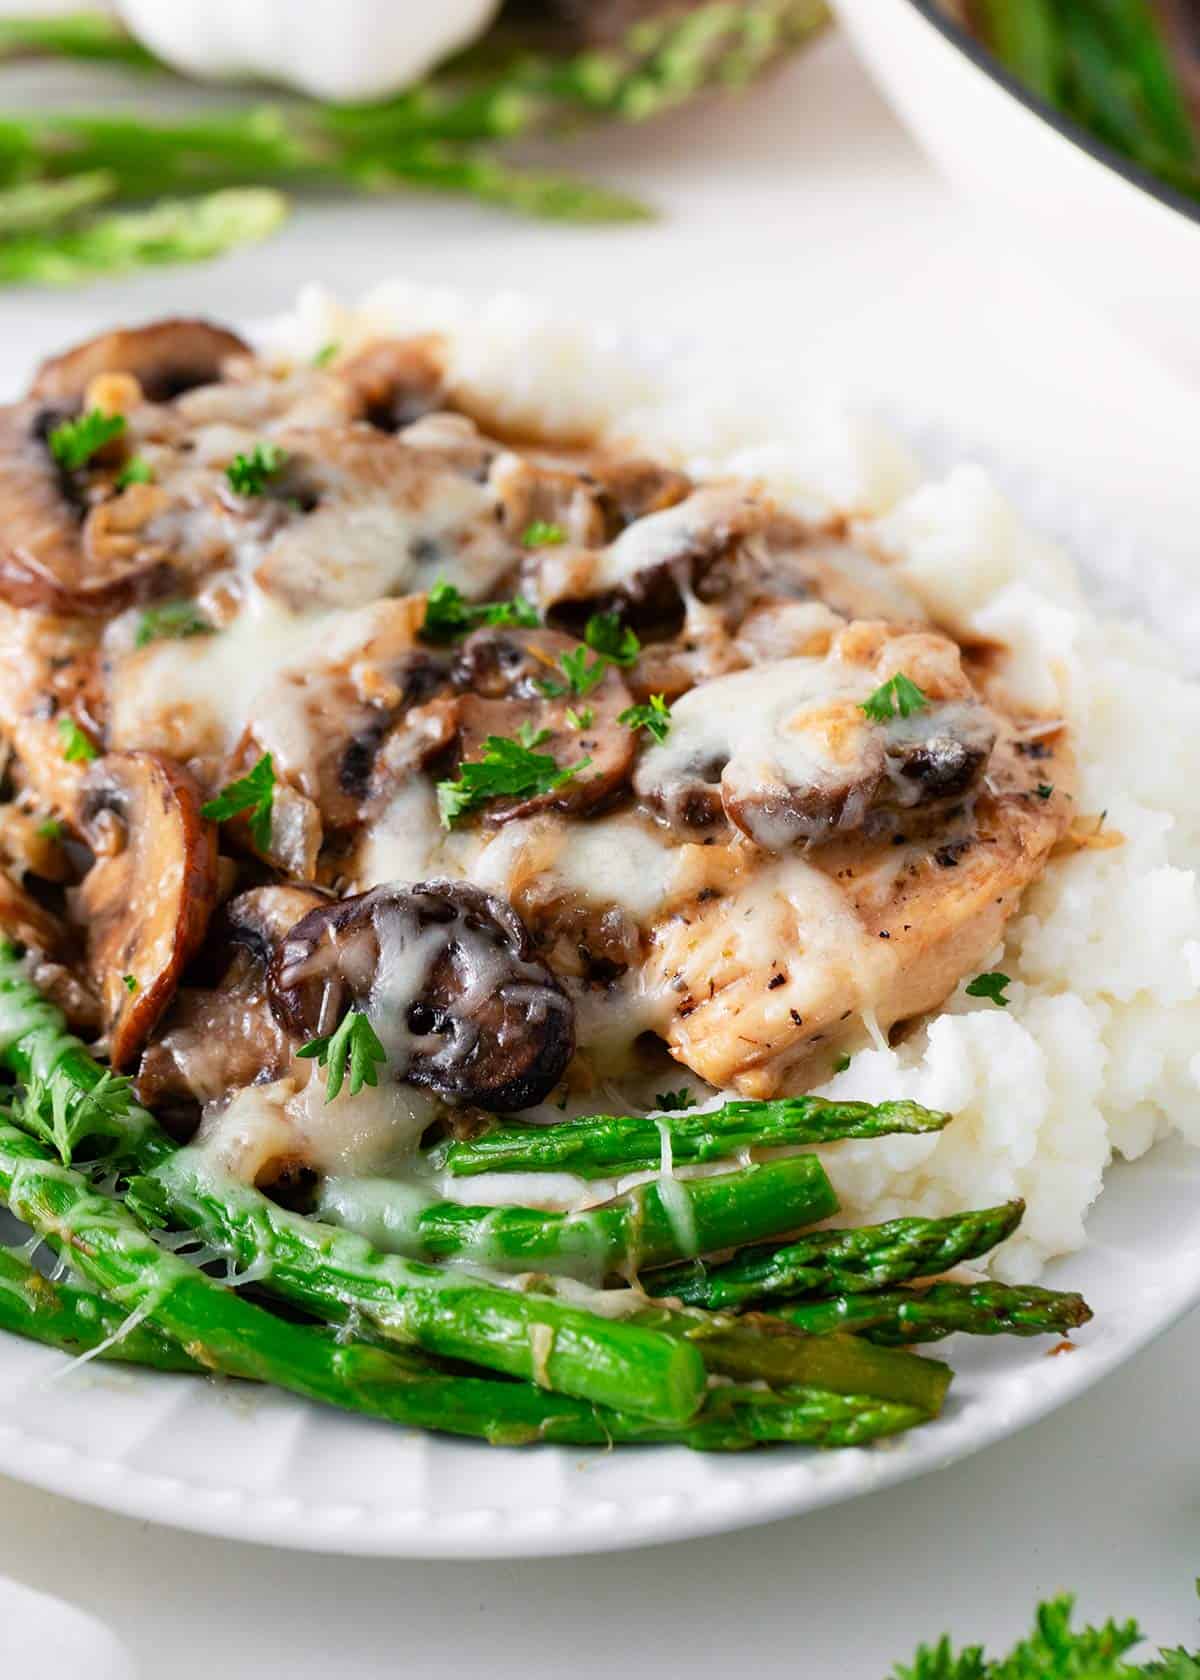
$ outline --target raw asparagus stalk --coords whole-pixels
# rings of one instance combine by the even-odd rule
[[[19,1253],[0,1248],[0,1329],[49,1345],[75,1356],[101,1349],[100,1358],[175,1372],[197,1372],[205,1369],[165,1335],[145,1323],[128,1326],[129,1312],[120,1310],[95,1291],[47,1279]]]
[[[104,213],[65,229],[44,228],[14,233],[0,241],[0,284],[33,283],[67,286],[96,276],[123,272],[145,265],[205,260],[242,244],[262,240],[275,231],[287,214],[287,204],[277,191],[244,187],[177,202],[165,201],[148,210]],[[95,172],[84,179],[96,180]]]
[[[280,1320],[159,1247],[114,1198],[94,1192],[81,1175],[51,1159],[45,1145],[0,1121],[0,1198],[41,1236],[70,1250],[74,1263],[118,1312],[141,1319],[175,1342],[204,1370],[278,1385],[304,1397],[404,1424],[513,1444],[540,1440],[573,1443],[669,1441],[710,1449],[741,1448],[766,1439],[854,1445],[924,1421],[918,1408],[808,1390],[783,1393],[731,1385],[712,1394],[700,1416],[677,1427],[589,1405],[530,1385],[436,1373],[389,1350],[334,1337]]]
[[[489,1284],[465,1272],[451,1273],[379,1253],[359,1236],[292,1214],[253,1189],[232,1181],[195,1149],[177,1150],[149,1113],[129,1101],[99,1109],[97,1095],[106,1073],[67,1030],[61,1013],[39,997],[11,946],[0,947],[0,1058],[30,1089],[20,1117],[70,1157],[70,1127],[117,1137],[121,1154],[155,1175],[141,1184],[141,1200],[197,1232],[239,1269],[324,1317],[342,1321],[358,1313],[389,1337],[590,1400],[641,1413],[673,1426],[693,1416],[705,1384],[703,1361],[693,1347],[678,1339]],[[51,1085],[75,1091],[55,1114]]]
[[[508,1272],[550,1271],[598,1284],[614,1272],[628,1276],[678,1259],[768,1238],[818,1222],[836,1211],[837,1199],[823,1169],[814,1156],[797,1156],[735,1172],[688,1180],[670,1178],[647,1183],[601,1205],[565,1214],[518,1206],[482,1207],[432,1200],[418,1189],[392,1180],[327,1178],[315,1209],[319,1218],[364,1235],[377,1249],[421,1260],[460,1259]]]
[[[774,1302],[773,1314],[815,1337],[843,1330],[889,1348],[936,1341],[953,1334],[1033,1336],[1043,1334],[1064,1335],[1090,1321],[1093,1313],[1080,1294],[1030,1286],[1008,1286],[992,1283],[961,1284],[943,1283],[921,1288],[889,1290],[874,1294],[843,1295],[807,1303]]]
[[[668,1150],[674,1164],[701,1163],[733,1157],[743,1150],[822,1143],[847,1138],[873,1138],[896,1133],[926,1133],[942,1129],[950,1116],[905,1101],[881,1103],[839,1102],[808,1096],[770,1101],[733,1101],[708,1112],[672,1112],[653,1117],[600,1115],[543,1126],[501,1122],[473,1137],[438,1145],[431,1153],[433,1162],[460,1178],[490,1171],[567,1171],[584,1178],[611,1177],[656,1168]]]
[[[878,1290],[913,1278],[930,1277],[983,1254],[1011,1235],[1022,1219],[1024,1202],[1017,1201],[938,1219],[911,1217],[859,1228],[820,1231],[778,1248],[748,1249],[719,1266],[696,1261],[662,1269],[652,1276],[654,1290],[660,1297],[715,1310],[736,1310],[759,1300],[810,1295],[824,1297]]]

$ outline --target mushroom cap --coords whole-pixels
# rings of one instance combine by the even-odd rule
[[[432,1089],[449,1102],[499,1110],[519,1109],[542,1101],[560,1080],[574,1049],[574,1014],[571,1002],[548,968],[537,959],[527,929],[510,903],[462,881],[434,880],[412,886],[388,885],[311,910],[290,930],[271,966],[269,983],[275,1006],[291,1029],[308,1037],[331,1033],[351,1006],[363,1005],[387,1053],[393,1077]]]
[[[113,1067],[127,1067],[173,997],[182,970],[201,947],[217,897],[216,828],[200,816],[201,792],[190,775],[170,760],[150,752],[109,753],[94,763],[82,784],[80,823],[97,857],[76,893],[76,913],[87,929],[87,968],[100,994]]]
[[[53,402],[81,401],[91,381],[102,374],[125,373],[135,377],[149,401],[164,402],[196,386],[216,381],[227,357],[249,353],[247,344],[230,330],[197,318],[170,318],[135,328],[119,328],[85,341],[41,364],[31,387],[31,396]]]

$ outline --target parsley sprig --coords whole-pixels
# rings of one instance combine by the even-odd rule
[[[563,655],[559,663],[567,682],[550,679],[540,679],[535,686],[548,698],[559,698],[569,693],[580,698],[586,697],[601,682],[610,664],[628,669],[637,659],[641,650],[641,644],[635,632],[622,626],[616,613],[605,612],[591,615],[584,629],[584,645]],[[589,648],[596,656],[589,662]]]
[[[697,1100],[693,1095],[689,1087],[683,1087],[677,1090],[669,1090],[655,1094],[655,1107],[661,1112],[673,1112],[682,1111],[694,1107]]]
[[[297,1057],[317,1060],[319,1066],[327,1068],[325,1102],[329,1103],[339,1095],[349,1068],[349,1093],[352,1098],[365,1086],[378,1086],[377,1064],[387,1063],[386,1052],[365,1013],[352,1009],[343,1018],[333,1033],[314,1038],[296,1051]]]
[[[527,724],[522,726],[518,740],[497,736],[486,737],[482,759],[461,763],[457,779],[437,783],[438,809],[443,826],[449,828],[462,816],[497,797],[528,798],[554,791],[574,778],[592,762],[588,756],[568,767],[561,767],[553,757],[536,751],[549,737],[549,730],[533,732]]]
[[[72,716],[65,714],[59,716],[56,727],[62,746],[64,759],[70,763],[81,763],[93,761],[98,755],[98,750],[90,738],[82,729]]]
[[[873,692],[859,707],[872,722],[885,723],[897,715],[906,718],[927,708],[929,704],[928,698],[917,684],[902,673],[897,673]]]
[[[123,435],[126,429],[126,418],[120,414],[108,415],[97,409],[92,409],[77,417],[63,421],[49,432],[47,442],[52,455],[57,463],[66,471],[79,470],[87,464],[95,454],[113,440]]]
[[[533,603],[521,596],[504,601],[473,603],[466,601],[455,585],[439,580],[432,587],[427,598],[425,617],[420,633],[423,640],[442,645],[454,641],[480,625],[537,628],[540,623],[539,613]]]
[[[123,490],[134,484],[148,484],[153,482],[154,474],[150,464],[141,454],[135,454],[119,472],[115,481],[115,487],[118,491]]]
[[[263,495],[268,483],[281,471],[287,460],[287,453],[279,446],[269,442],[260,442],[248,453],[238,453],[226,469],[226,476],[231,487],[237,494],[248,497]]]
[[[264,853],[269,850],[271,839],[271,824],[276,778],[271,754],[266,752],[246,775],[226,785],[216,796],[201,807],[202,816],[212,821],[223,822],[243,812],[249,812],[249,828],[255,846]]]
[[[101,1136],[122,1137],[128,1130],[123,1124],[133,1105],[132,1083],[128,1078],[106,1071],[91,1090],[85,1092],[58,1067],[43,1078],[34,1078],[20,1098],[19,1105],[22,1125],[51,1146],[67,1167],[71,1164],[74,1148],[86,1138]]]
[[[535,520],[526,527],[521,536],[521,544],[527,548],[532,548],[562,545],[566,540],[566,531],[557,523]]]
[[[598,656],[590,662],[587,647],[581,646],[562,655],[559,665],[566,679],[565,683],[551,678],[537,679],[535,685],[546,698],[560,698],[568,694],[581,698],[589,695],[606,674],[608,663],[603,656]]]
[[[1010,1000],[1004,994],[1011,981],[1010,977],[996,970],[978,975],[964,987],[967,996],[988,999],[1000,1007],[1007,1007]]]
[[[214,627],[191,600],[181,599],[166,602],[148,609],[141,616],[135,638],[136,647],[141,648],[158,639],[182,639],[214,632]]]
[[[619,713],[618,722],[635,731],[645,728],[659,744],[663,743],[669,734],[671,723],[670,709],[662,694],[652,695],[648,703],[638,703]]]
[[[627,669],[636,662],[641,650],[640,640],[632,628],[623,626],[616,612],[600,612],[589,617],[584,632],[584,639],[587,646],[610,662]]]

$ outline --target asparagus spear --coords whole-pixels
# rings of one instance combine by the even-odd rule
[[[31,56],[48,56],[113,63],[136,69],[162,69],[160,62],[134,40],[113,18],[101,11],[83,11],[55,16],[9,16],[0,18],[0,58]]]
[[[122,1153],[155,1176],[138,1181],[139,1203],[195,1229],[243,1273],[255,1276],[322,1317],[343,1321],[358,1312],[386,1336],[558,1390],[679,1425],[695,1412],[705,1381],[703,1361],[688,1343],[630,1324],[615,1323],[565,1305],[497,1287],[466,1273],[451,1274],[378,1252],[356,1234],[304,1219],[224,1175],[196,1148],[177,1150],[149,1113],[127,1100],[101,1107],[95,1095],[108,1075],[66,1029],[61,1012],[41,999],[11,945],[0,946],[0,1058],[30,1089],[20,1117],[69,1158],[73,1134],[117,1136]]]
[[[675,1427],[546,1392],[537,1386],[436,1373],[389,1350],[335,1337],[278,1319],[157,1246],[115,1199],[93,1191],[81,1175],[51,1160],[45,1145],[0,1121],[0,1198],[39,1234],[70,1249],[74,1263],[125,1316],[138,1315],[181,1347],[199,1368],[274,1384],[304,1397],[404,1424],[487,1439],[493,1443],[667,1441],[710,1449],[731,1449],[771,1440],[855,1445],[924,1421],[918,1408],[811,1390],[783,1393],[733,1385],[713,1392],[698,1417]]]
[[[609,1273],[633,1274],[677,1259],[763,1239],[818,1222],[836,1211],[837,1201],[824,1170],[814,1156],[797,1156],[735,1172],[691,1180],[668,1179],[644,1184],[604,1204],[571,1213],[550,1213],[527,1207],[482,1207],[432,1200],[419,1190],[392,1180],[329,1178],[322,1185],[316,1213],[328,1222],[360,1233],[380,1250],[423,1260],[458,1258],[510,1272],[545,1270],[600,1284]]]
[[[715,1266],[696,1261],[660,1270],[652,1278],[655,1291],[662,1299],[675,1299],[692,1306],[733,1311],[760,1299],[810,1295],[822,1297],[873,1291],[913,1278],[936,1275],[963,1261],[980,1256],[1012,1234],[1023,1216],[1024,1202],[1019,1200],[940,1219],[904,1218],[873,1226],[821,1231],[779,1248],[748,1249]]]
[[[965,1284],[941,1283],[924,1288],[900,1289],[871,1294],[842,1295],[810,1302],[774,1304],[773,1311],[780,1318],[814,1336],[845,1330],[887,1348],[936,1341],[958,1332],[977,1335],[1015,1335],[1064,1334],[1089,1322],[1093,1313],[1079,1294],[1029,1286],[1012,1287],[991,1283]]]
[[[895,1133],[925,1133],[942,1129],[950,1117],[908,1101],[883,1103],[837,1102],[808,1096],[770,1101],[734,1101],[707,1112],[675,1112],[653,1117],[600,1115],[541,1127],[516,1122],[498,1123],[474,1137],[438,1145],[431,1153],[433,1162],[460,1178],[488,1171],[568,1171],[585,1178],[612,1177],[658,1167],[666,1149],[676,1165],[726,1159],[748,1149],[821,1143],[846,1138],[872,1138]]]
[[[245,243],[264,239],[278,227],[288,211],[284,199],[272,190],[247,188],[217,192],[197,199],[161,203],[146,211],[99,214],[79,226],[18,232],[0,241],[0,284],[39,283],[58,285],[72,284],[101,275],[124,272],[143,265],[194,261],[210,258]]]
[[[154,1327],[141,1323],[126,1328],[129,1316],[94,1291],[48,1280],[18,1253],[0,1247],[0,1328],[75,1355],[102,1349],[101,1358],[169,1371],[199,1372],[205,1368]]]

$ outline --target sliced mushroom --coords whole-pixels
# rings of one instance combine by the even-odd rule
[[[214,827],[200,816],[201,793],[192,778],[178,766],[150,752],[110,753],[92,765],[83,785],[80,820],[97,858],[77,892],[76,914],[87,930],[87,968],[101,996],[113,1067],[127,1067],[173,996],[183,968],[201,946],[217,896],[217,857]]]
[[[499,497],[509,533],[516,542],[524,542],[540,525],[554,528],[555,540],[586,547],[599,546],[605,539],[605,516],[599,500],[585,477],[563,468],[538,464],[521,455],[507,451],[496,458],[490,473],[490,482]]]
[[[556,789],[522,798],[493,800],[486,809],[489,822],[500,823],[541,810],[557,810],[579,815],[595,811],[613,799],[628,781],[637,749],[634,733],[619,720],[632,698],[618,670],[610,665],[594,688],[582,697],[570,692],[561,664],[562,655],[580,652],[580,644],[554,631],[483,628],[466,639],[454,672],[455,684],[465,691],[457,705],[460,759],[467,761],[480,759],[489,736],[536,739],[536,750],[566,768],[589,761],[584,769]],[[539,683],[566,691],[547,695]],[[587,653],[587,666],[593,666],[597,656]]]
[[[217,381],[226,358],[249,351],[244,341],[229,330],[198,319],[167,319],[136,328],[118,329],[93,338],[41,364],[31,389],[32,396],[53,402],[82,400],[91,381],[99,375],[122,373],[135,377],[149,401],[165,402],[194,387]]]
[[[374,427],[389,432],[399,431],[422,417],[446,406],[444,370],[434,338],[375,340],[336,366],[336,374],[348,387],[358,412]]]
[[[226,1096],[231,1091],[280,1078],[288,1066],[295,1043],[271,1005],[267,989],[267,967],[293,922],[327,900],[316,889],[279,886],[253,889],[231,900],[219,915],[200,959],[212,973],[214,985],[181,987],[141,1056],[137,1078],[138,1100],[156,1109],[165,1106],[174,1113],[186,1108],[194,1121],[197,1106]]]
[[[605,518],[608,540],[614,540],[625,528],[648,515],[661,512],[678,504],[692,492],[694,485],[686,474],[653,461],[636,457],[624,458],[591,457],[585,463],[585,477],[594,486]]]
[[[270,971],[274,1002],[290,1029],[308,1038],[332,1032],[350,1007],[363,1007],[386,1050],[391,1077],[431,1089],[452,1104],[472,1104],[491,1110],[521,1109],[543,1100],[561,1079],[574,1048],[574,1009],[556,979],[536,957],[526,928],[510,904],[466,883],[436,880],[409,887],[385,886],[310,912],[291,929]]]
[[[727,817],[761,847],[780,852],[798,841],[826,841],[838,834],[884,826],[918,806],[930,813],[966,796],[978,785],[998,735],[996,720],[962,673],[957,646],[935,633],[897,634],[880,625],[852,625],[834,640],[826,657],[779,660],[716,680],[685,695],[673,708],[670,737],[645,753],[634,779],[639,794],[673,821],[692,827]],[[863,705],[874,692],[901,674],[921,690],[919,707],[906,716],[896,703],[890,716],[872,716]]]

